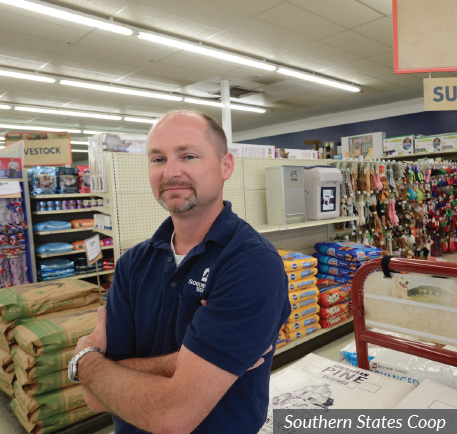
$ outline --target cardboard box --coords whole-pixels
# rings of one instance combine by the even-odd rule
[[[442,140],[441,149],[442,152],[452,152],[457,151],[457,133],[450,133],[442,136]]]
[[[319,159],[319,151],[310,150],[292,149],[276,148],[276,158],[297,159]]]
[[[441,150],[443,136],[439,135],[432,136],[426,136],[420,137],[415,139],[415,153],[421,153],[440,152]]]
[[[383,151],[386,156],[394,156],[409,155],[414,153],[415,135],[410,135],[387,138],[383,140]]]
[[[275,158],[275,146],[269,146],[246,144],[233,143],[228,145],[228,150],[235,156],[247,157],[260,158]]]
[[[343,158],[357,158],[361,157],[369,159],[372,158],[381,158],[384,156],[383,147],[383,141],[387,133],[383,132],[375,132],[346,137],[342,137],[341,140],[342,154]]]

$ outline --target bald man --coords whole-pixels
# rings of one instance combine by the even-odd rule
[[[148,138],[148,156],[149,178],[154,197],[170,214],[151,238],[126,252],[118,261],[106,308],[99,308],[97,327],[93,334],[80,340],[75,353],[73,378],[84,384],[86,401],[94,411],[112,412],[117,434],[152,433],[199,433],[212,434],[257,433],[266,419],[269,396],[269,380],[274,346],[281,326],[290,314],[286,277],[283,264],[273,245],[233,212],[230,202],[223,201],[223,186],[234,170],[234,157],[227,149],[227,141],[221,126],[209,116],[198,112],[178,111],[166,115],[151,131]]]

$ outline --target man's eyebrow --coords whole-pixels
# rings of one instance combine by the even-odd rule
[[[162,151],[158,149],[154,148],[153,148],[151,149],[150,149],[147,151],[148,155],[157,154],[161,153]]]

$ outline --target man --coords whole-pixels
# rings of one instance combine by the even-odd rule
[[[156,433],[257,433],[263,424],[267,413],[269,380],[274,345],[280,328],[290,314],[286,277],[282,261],[272,245],[232,212],[230,203],[222,200],[223,183],[230,178],[234,168],[234,156],[228,152],[225,135],[219,124],[209,116],[196,112],[178,111],[165,116],[150,132],[148,140],[149,179],[155,198],[172,215],[160,227],[152,238],[127,251],[117,263],[114,282],[108,294],[107,313],[100,307],[97,327],[93,334],[79,341],[75,354],[87,347],[99,347],[106,352],[106,357],[94,351],[79,358],[77,376],[87,390],[86,399],[91,408],[97,411],[106,410],[113,413],[117,433],[130,434],[146,431]]]

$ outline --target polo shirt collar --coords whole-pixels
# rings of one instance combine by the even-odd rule
[[[224,201],[224,208],[216,219],[202,242],[204,245],[208,241],[214,241],[222,246],[226,246],[230,240],[239,222],[237,215],[232,212],[232,206],[230,201]],[[174,230],[174,226],[171,217],[168,217],[160,226],[149,241],[149,243],[154,245],[157,248],[162,246],[162,244],[170,245],[170,241]]]

